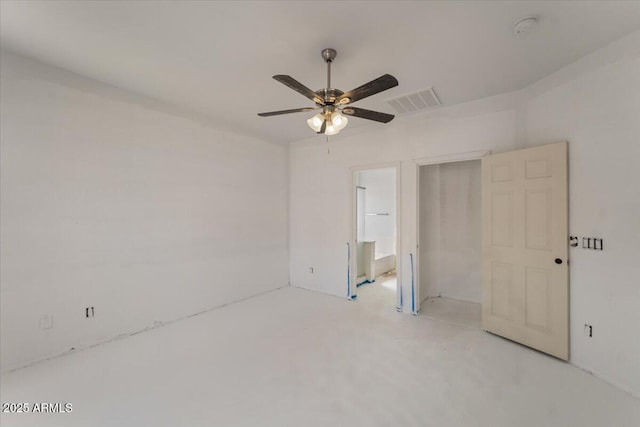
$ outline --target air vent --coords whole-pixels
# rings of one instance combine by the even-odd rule
[[[421,110],[433,108],[441,105],[440,101],[432,87],[427,88],[427,89],[414,93],[396,98],[388,101],[388,102],[398,114],[405,114]]]

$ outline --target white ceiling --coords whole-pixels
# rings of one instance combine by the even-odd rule
[[[523,88],[594,50],[640,27],[640,1],[617,2],[607,1],[421,2],[379,1],[375,2],[319,1],[308,2],[136,1],[1,1],[0,35],[3,47],[212,118],[238,132],[258,136],[274,142],[284,143],[313,136],[306,124],[308,113],[266,118],[256,117],[258,112],[310,106],[310,101],[271,78],[273,74],[289,74],[316,91],[326,84],[326,68],[320,56],[321,48],[332,47],[339,51],[333,67],[332,86],[346,91],[388,72],[396,77],[400,86],[359,102],[355,105],[393,113],[386,100],[433,86],[445,106]],[[539,16],[539,26],[523,38],[514,37],[511,24],[527,14]],[[390,126],[352,118],[346,130],[360,126]]]

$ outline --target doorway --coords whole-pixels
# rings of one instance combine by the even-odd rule
[[[424,315],[473,327],[477,327],[564,360],[569,358],[569,284],[567,260],[568,252],[568,189],[567,142],[559,142],[490,155],[486,151],[447,156],[437,159],[416,160],[418,167],[417,179],[419,260],[417,270],[419,299]],[[483,159],[475,163],[465,161]],[[481,294],[481,303],[476,302]]]
[[[476,159],[424,165],[420,166],[419,173],[419,282],[421,303],[420,310],[423,315],[478,329],[482,328],[482,258],[481,161]]]
[[[351,299],[357,298],[369,304],[377,304],[383,307],[398,307],[398,279],[397,275],[399,238],[398,227],[398,191],[397,166],[393,166],[353,170],[354,206],[354,242],[355,262],[353,268],[353,277],[351,289]]]

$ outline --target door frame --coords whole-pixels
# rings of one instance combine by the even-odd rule
[[[356,213],[357,193],[356,189],[357,181],[357,173],[361,171],[370,170],[391,168],[395,168],[396,184],[396,223],[395,227],[396,235],[396,311],[402,311],[402,263],[401,202],[401,161],[388,162],[362,165],[350,167],[351,175],[349,182],[349,193],[351,214],[350,237],[350,244],[353,249],[354,256],[350,256],[349,263],[349,274],[348,291],[349,299],[355,299],[357,296],[356,288],[357,289],[356,281],[357,277],[356,265],[357,251],[356,243],[357,235],[357,211]]]
[[[415,264],[415,280],[416,284],[415,289],[416,313],[419,313],[423,302],[420,293],[420,256],[421,252],[420,243],[420,200],[420,170],[421,166],[459,162],[473,160],[479,160],[486,156],[491,154],[491,150],[479,150],[475,151],[465,152],[429,157],[425,157],[414,159],[416,166],[416,227],[415,225],[416,235],[417,261]]]

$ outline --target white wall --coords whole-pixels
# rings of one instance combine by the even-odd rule
[[[419,246],[418,251],[420,299],[421,304],[427,298],[440,296],[440,289],[438,280],[440,265],[440,217],[441,211],[439,202],[440,184],[439,164],[433,164],[419,167],[419,231]]]
[[[389,124],[344,131],[327,146],[319,138],[292,144],[290,156],[290,256],[292,284],[344,297],[346,286],[346,243],[350,238],[350,167],[401,160],[401,246],[397,255],[401,266],[405,311],[409,310],[411,274],[406,261],[416,247],[416,159],[480,150],[502,151],[564,140],[569,141],[570,165],[570,228],[572,235],[604,237],[605,249],[602,253],[573,248],[570,253],[571,301],[571,362],[590,371],[624,389],[640,395],[640,248],[640,196],[639,192],[640,172],[637,163],[640,153],[640,32],[635,32],[563,69],[523,91],[438,110],[429,114],[396,119]],[[594,326],[594,337],[584,337],[583,325],[588,322]],[[317,266],[316,275],[307,274],[309,264]]]
[[[364,235],[366,241],[375,241],[375,259],[395,254],[396,250],[396,172],[395,168],[382,168],[365,170],[357,172],[358,185],[365,187]],[[372,213],[385,213],[389,215],[366,215]]]
[[[222,132],[202,122],[161,111],[171,109],[142,97],[3,51],[1,61],[1,253],[1,363],[3,371],[77,347],[81,347],[288,284],[287,175],[288,149],[234,134]],[[38,320],[44,315],[53,315],[53,329],[40,330]],[[95,319],[84,319],[84,307],[95,306]]]
[[[448,109],[441,109],[436,115],[399,118],[387,125],[375,124],[369,127],[342,133],[327,144],[321,138],[295,143],[290,148],[290,250],[291,280],[293,285],[339,296],[347,296],[347,243],[351,238],[352,168],[387,165],[391,162],[400,162],[400,205],[397,210],[403,226],[399,229],[401,244],[397,251],[397,267],[401,277],[405,312],[411,310],[411,271],[409,267],[409,253],[416,255],[417,236],[416,231],[417,217],[416,192],[418,168],[415,159],[480,150],[505,151],[516,147],[516,112],[513,106],[517,97],[507,95]],[[314,274],[309,273],[309,266],[314,267]]]
[[[593,71],[551,88],[552,78],[546,79],[528,90],[525,107],[527,145],[534,145],[563,140],[569,141],[569,222],[571,235],[604,238],[604,251],[600,252],[570,247],[571,358],[572,362],[640,396],[640,171],[638,164],[640,157],[640,38],[636,32],[635,43],[615,62],[608,61]],[[583,333],[584,323],[593,324],[593,338],[587,338]]]
[[[420,166],[420,251],[420,299],[438,296],[472,302],[481,303],[482,298],[481,210],[480,160],[472,160]]]

